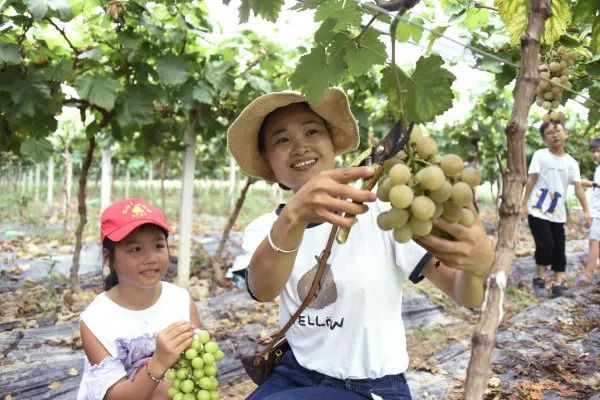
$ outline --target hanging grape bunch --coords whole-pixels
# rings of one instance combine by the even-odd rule
[[[567,116],[561,111],[557,111],[561,104],[564,89],[559,84],[569,89],[573,86],[569,80],[572,71],[570,68],[575,62],[577,58],[577,54],[573,52],[569,52],[564,46],[560,46],[557,50],[553,50],[545,55],[545,59],[538,67],[540,77],[540,81],[536,90],[536,104],[549,112],[543,118],[544,122],[556,121],[564,124]]]
[[[193,340],[189,346],[181,355],[179,359],[166,374],[167,378],[171,381],[171,386],[168,390],[168,396],[174,400],[217,400],[220,398],[218,390],[218,382],[216,378],[218,369],[214,362],[223,360],[224,354],[219,348],[218,344],[212,340],[208,331],[204,330],[197,330]]]
[[[472,167],[465,168],[461,158],[453,154],[439,155],[435,139],[423,135],[421,129],[415,125],[406,148],[384,163],[384,174],[378,182],[377,196],[380,200],[391,203],[391,209],[378,215],[377,221],[378,225],[382,230],[393,230],[393,236],[398,243],[406,243],[415,236],[433,235],[444,237],[444,233],[433,228],[432,221],[439,217],[449,222],[457,222],[470,228],[475,219],[473,212],[466,208],[473,202],[473,189],[481,183],[480,171]]]

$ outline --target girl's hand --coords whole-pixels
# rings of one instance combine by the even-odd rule
[[[433,256],[439,260],[448,267],[460,270],[478,277],[486,277],[492,264],[494,257],[494,252],[487,236],[482,222],[475,210],[474,206],[471,205],[470,209],[475,215],[475,221],[471,227],[466,227],[456,223],[450,223],[440,218],[433,222],[433,226],[449,234],[456,240],[449,240],[430,235],[414,238],[416,242],[433,254]]]
[[[341,216],[342,213],[358,215],[364,213],[369,209],[366,205],[356,203],[372,202],[376,200],[376,196],[373,192],[349,186],[349,182],[372,177],[374,173],[373,167],[347,167],[322,172],[304,184],[292,197],[284,209],[292,220],[304,226],[310,223],[328,222],[341,227],[351,227],[356,221],[355,217]],[[348,199],[356,202],[350,202]]]
[[[173,323],[157,334],[156,345],[156,350],[153,356],[150,364],[151,368],[158,376],[162,376],[178,359],[180,355],[189,345],[193,341],[194,328],[191,324],[185,321],[182,321]]]

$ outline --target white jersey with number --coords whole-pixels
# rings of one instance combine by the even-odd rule
[[[408,358],[402,314],[402,291],[407,278],[427,252],[413,241],[401,245],[394,241],[391,231],[382,231],[376,224],[377,214],[390,208],[389,203],[376,202],[369,204],[369,212],[358,216],[358,222],[352,228],[347,242],[342,245],[334,243],[321,283],[320,291],[286,334],[296,359],[304,367],[333,377],[354,379],[379,378],[387,375],[403,373],[408,367]],[[310,288],[318,266],[316,258],[324,250],[331,228],[329,223],[306,228],[291,275],[280,297],[280,325],[284,325],[300,306]],[[252,254],[266,236],[278,216],[274,212],[258,218],[245,229],[243,248]]]
[[[528,211],[530,215],[553,222],[562,223],[566,222],[566,215],[565,202],[568,184],[581,181],[579,167],[575,159],[567,154],[561,156],[557,156],[551,153],[549,149],[541,149],[534,152],[528,171],[529,175],[537,173],[538,177],[528,200]]]

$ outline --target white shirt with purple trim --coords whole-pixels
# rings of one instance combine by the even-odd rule
[[[405,372],[408,367],[408,358],[402,314],[402,290],[407,278],[427,252],[413,241],[400,245],[393,240],[392,231],[383,231],[377,226],[376,219],[379,213],[390,209],[390,204],[377,201],[369,204],[369,212],[358,216],[358,222],[352,228],[347,242],[342,245],[334,243],[321,283],[321,288],[311,303],[286,334],[298,362],[304,367],[339,379],[372,379]],[[291,275],[280,297],[280,323],[282,327],[299,307],[310,288],[318,266],[315,256],[319,256],[326,244],[331,228],[329,223],[306,228]],[[261,216],[246,227],[242,247],[252,254],[266,236],[278,216],[274,212]]]

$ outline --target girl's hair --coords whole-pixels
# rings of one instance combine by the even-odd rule
[[[600,148],[600,138],[595,138],[591,140],[589,146],[591,151],[592,150],[596,148]]]
[[[113,241],[106,237],[102,244],[103,250],[107,250],[106,251],[108,258],[103,260],[104,262],[108,261],[108,265],[110,271],[108,276],[104,278],[104,290],[107,291],[119,283],[117,274],[115,268],[115,259],[116,247],[118,243]],[[168,233],[165,229],[160,228],[163,233],[165,234],[165,238],[168,238]],[[147,225],[153,225],[151,224],[146,224],[141,226],[143,227]]]
[[[258,148],[260,153],[264,155],[266,150],[265,137],[266,136],[265,127],[266,122],[271,115],[275,112],[281,109],[294,105],[299,104],[303,105],[311,111],[312,110],[307,102],[300,102],[298,103],[292,103],[286,106],[278,108],[272,111],[264,118],[259,130],[258,139]],[[328,131],[330,131],[329,125],[326,120],[319,116],[323,121]],[[280,183],[277,184],[284,190],[291,190],[290,188]]]

